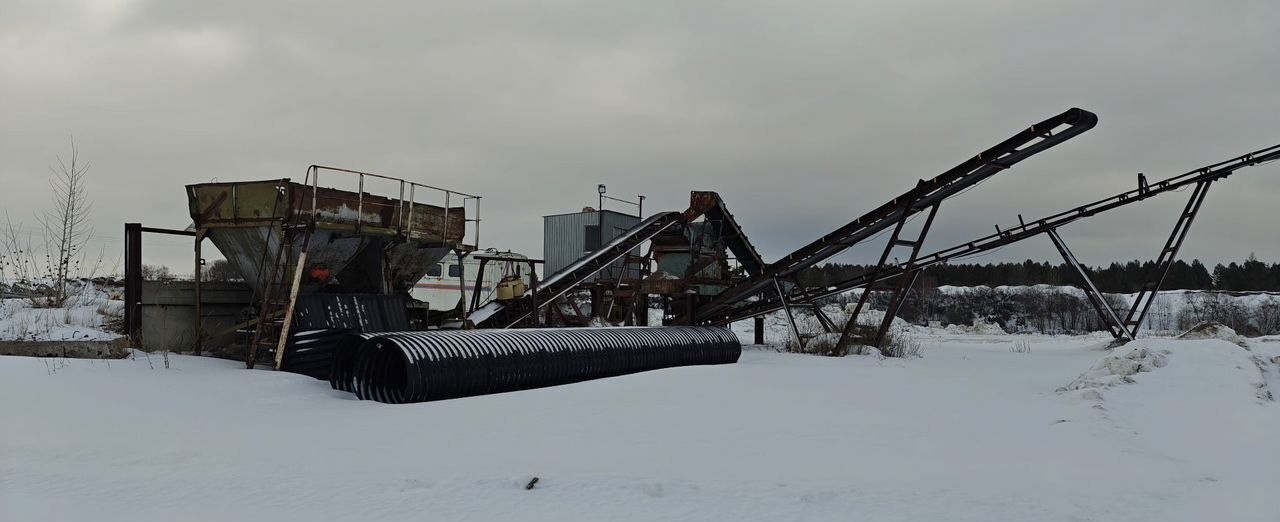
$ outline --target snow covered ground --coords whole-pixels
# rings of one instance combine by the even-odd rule
[[[1102,338],[954,334],[923,332],[924,357],[904,360],[869,357],[824,358],[751,347],[736,365],[678,368],[531,391],[411,405],[365,403],[302,375],[244,370],[237,362],[171,355],[169,370],[157,356],[111,361],[0,357],[0,520],[524,520],[939,520],[1280,521],[1275,493],[1280,487],[1280,406],[1265,396],[1280,384],[1272,358],[1280,354],[1280,338],[1253,339],[1248,349],[1220,340],[1143,339],[1109,352]],[[1030,342],[1030,354],[1011,351],[1018,340]],[[1104,363],[1115,356],[1135,364]]]
[[[0,341],[104,341],[119,338],[120,334],[109,331],[107,323],[123,315],[124,303],[116,292],[113,300],[113,293],[90,284],[75,284],[71,294],[63,307],[55,308],[34,307],[31,298],[0,298]]]

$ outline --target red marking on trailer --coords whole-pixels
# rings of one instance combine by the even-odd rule
[[[458,290],[460,285],[454,284],[445,284],[423,283],[417,283],[414,288],[428,288],[435,289]],[[493,289],[490,287],[482,287],[480,291],[487,291]],[[473,287],[468,287],[467,290],[473,290]]]

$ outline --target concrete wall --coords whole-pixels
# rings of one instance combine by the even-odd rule
[[[115,340],[107,341],[0,341],[0,355],[7,355],[37,357],[61,357],[102,359],[107,358],[122,358],[128,355],[128,341],[126,337],[122,337]]]
[[[194,283],[189,281],[173,281],[169,282],[145,281],[142,286],[142,323],[141,348],[150,351],[166,349],[177,352],[189,352],[193,350],[196,319],[195,292]],[[238,344],[245,344],[244,334],[231,333],[220,335],[214,335],[245,320],[243,311],[251,305],[252,293],[248,285],[241,283],[218,282],[201,284],[201,324],[204,337],[204,352],[217,352]]]

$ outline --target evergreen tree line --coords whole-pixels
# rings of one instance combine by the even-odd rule
[[[1022,286],[1038,284],[1080,286],[1082,282],[1074,270],[1065,263],[1057,264],[1028,260],[1020,263],[1010,262],[979,264],[943,264],[930,267],[921,273],[920,284],[925,287],[946,286]],[[1266,264],[1251,254],[1242,263],[1217,264],[1211,270],[1198,260],[1174,262],[1161,288],[1167,290],[1180,289],[1201,290],[1254,291],[1280,291],[1280,263]],[[1105,267],[1087,267],[1088,274],[1101,291],[1115,293],[1131,293],[1139,291],[1154,271],[1156,266],[1153,261],[1142,262],[1135,260],[1123,263],[1114,262]],[[808,269],[801,274],[799,282],[806,286],[827,286],[865,273],[874,267],[864,265],[830,263]]]

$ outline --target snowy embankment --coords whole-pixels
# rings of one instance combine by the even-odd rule
[[[907,309],[907,316],[918,322],[959,321],[965,324],[975,318],[984,318],[992,322],[998,322],[1011,332],[1062,333],[1104,329],[1081,289],[1070,286],[1041,285],[1029,286],[964,287],[942,286],[924,291],[924,299],[928,304],[921,309]],[[1239,331],[1252,334],[1280,334],[1280,292],[1231,292],[1188,290],[1164,290],[1156,296],[1142,324],[1143,331],[1172,336],[1207,321],[1216,321],[1229,325]],[[1138,294],[1105,294],[1108,303],[1120,312],[1122,319]]]
[[[1274,373],[1280,342],[1254,341],[1252,351],[1221,340],[1143,340],[1109,353],[1098,338],[940,335],[924,338],[925,357],[912,359],[830,358],[748,349],[736,365],[679,368],[515,393],[397,406],[360,401],[301,375],[245,370],[236,362],[172,355],[167,371],[156,356],[106,362],[0,356],[0,520],[557,520],[1253,520],[1280,521],[1275,433],[1280,433],[1280,406],[1259,394]],[[1138,348],[1160,352],[1165,364],[1130,373],[1127,384],[1104,383],[1057,392],[1102,360]],[[1013,340],[1030,341],[1030,353],[1011,352]]]
[[[62,307],[49,307],[35,306],[45,298],[21,298],[13,297],[0,299],[0,341],[109,341],[122,336],[118,333],[112,332],[109,323],[123,315],[124,303],[118,296],[89,284],[84,285],[74,284],[72,292]]]

